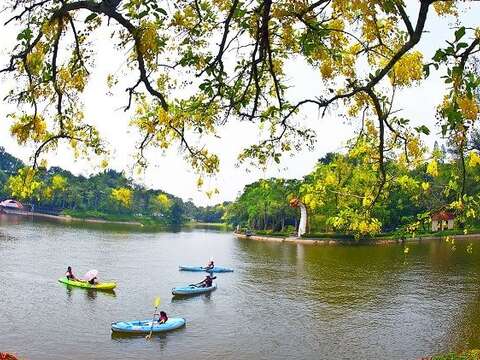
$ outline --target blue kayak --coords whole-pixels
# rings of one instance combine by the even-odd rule
[[[177,329],[185,325],[187,321],[183,318],[169,318],[166,323],[160,324],[155,320],[152,328],[152,319],[148,320],[138,321],[139,320],[124,322],[115,322],[111,324],[111,328],[113,332],[132,333],[143,334],[152,332],[153,333],[165,332]]]
[[[205,267],[197,266],[179,266],[179,270],[184,271],[203,272],[203,271],[207,272],[222,273],[229,272],[233,272],[234,270],[229,268],[216,266],[212,269],[208,271]]]
[[[218,287],[215,283],[210,287],[199,287],[192,285],[187,286],[183,287],[176,287],[172,289],[172,294],[175,295],[192,295],[206,293],[213,291]]]

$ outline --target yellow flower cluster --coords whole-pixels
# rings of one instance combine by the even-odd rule
[[[418,165],[419,162],[423,161],[422,158],[425,152],[425,148],[422,143],[419,137],[415,136],[409,135],[407,144],[407,148],[410,162],[414,165]]]
[[[325,185],[332,185],[336,183],[337,181],[336,177],[333,173],[329,172],[326,176],[324,181],[325,183]]]
[[[366,41],[370,42],[374,41],[377,37],[377,29],[376,22],[372,20],[366,19],[364,20],[362,27],[362,34]]]
[[[133,195],[131,190],[130,189],[121,187],[122,188],[112,189],[111,193],[111,197],[123,206],[127,208],[131,206],[132,201],[132,197]]]
[[[465,119],[471,120],[473,121],[477,119],[479,111],[479,107],[475,99],[467,96],[462,96],[457,99],[457,104]]]
[[[163,210],[168,210],[171,206],[171,201],[166,194],[160,194],[155,197],[155,201],[159,207]]]
[[[197,22],[197,16],[195,11],[193,7],[189,6],[188,6],[183,9],[183,12],[179,11],[176,12],[173,17],[171,25],[179,27],[185,29],[190,29],[194,27]]]
[[[348,41],[344,33],[343,32],[345,25],[342,19],[336,19],[331,21],[330,21],[327,26],[327,27],[330,31],[329,36],[331,44],[334,47],[340,47],[346,45]]]
[[[456,4],[456,1],[450,0],[446,0],[448,1],[437,1],[433,3],[433,6],[437,14],[441,16],[446,15],[458,15]]]
[[[154,22],[148,22],[150,21],[141,23],[138,29],[139,33],[138,40],[138,50],[143,56],[147,61],[153,61],[158,52],[159,48],[159,40],[157,32],[157,28]]]
[[[232,3],[230,0],[213,0],[213,2],[219,9],[219,10],[223,11],[227,11],[231,9]]]
[[[282,29],[282,41],[286,48],[295,51],[299,51],[300,48],[299,43],[295,37],[295,32],[291,24],[285,24]]]
[[[469,243],[466,249],[466,251],[468,254],[472,254],[473,252],[473,244],[471,243]]]
[[[360,110],[364,108],[369,102],[369,100],[368,95],[364,92],[360,92],[356,94],[355,94],[353,98],[353,104],[350,105],[348,109],[348,115],[352,117],[356,116],[359,114]]]
[[[85,70],[78,70],[73,73],[68,69],[63,67],[58,70],[58,77],[60,88],[66,91],[71,90],[75,90],[79,92],[83,91],[86,85],[87,73]]]
[[[26,62],[28,69],[29,72],[34,75],[38,75],[40,73],[43,68],[45,60],[45,53],[46,51],[45,46],[43,43],[39,42],[34,48],[27,56],[26,58]]]
[[[375,1],[369,0],[334,0],[332,3],[332,8],[335,15],[339,15],[340,14],[349,19],[349,20],[355,18],[359,13],[364,14],[375,15]]]
[[[392,71],[388,74],[392,83],[401,86],[407,86],[412,84],[413,82],[423,80],[423,56],[421,52],[417,51],[413,51],[404,55],[394,66]]]
[[[16,120],[10,129],[11,135],[15,137],[20,145],[25,144],[29,140],[39,141],[43,139],[47,132],[47,125],[44,119],[38,114],[35,116],[24,114],[19,119],[13,118]]]
[[[436,161],[434,160],[432,160],[428,163],[426,172],[432,176],[434,177],[438,176],[438,165]]]
[[[357,236],[360,235],[371,235],[379,233],[381,229],[381,223],[378,219],[374,218],[370,218],[372,219],[351,222],[348,228],[350,231],[354,232]]]
[[[18,174],[9,178],[7,182],[6,186],[10,194],[15,197],[22,200],[32,197],[35,192],[41,187],[41,183],[36,179],[36,171],[29,167],[18,170]]]
[[[198,151],[195,157],[190,158],[190,162],[194,169],[201,170],[208,174],[212,174],[218,172],[220,164],[219,157],[215,154],[211,154],[205,148]]]
[[[320,66],[320,72],[322,76],[322,78],[327,80],[332,78],[333,73],[334,69],[333,63],[331,59],[329,58],[327,58],[323,60]]]
[[[67,179],[64,177],[60,175],[54,175],[51,180],[51,188],[54,190],[63,190],[66,188],[67,184]]]
[[[448,236],[445,238],[445,242],[451,246],[451,250],[454,251],[456,250],[455,241],[456,240],[452,237]]]
[[[471,152],[469,157],[469,161],[468,163],[470,167],[474,167],[478,165],[480,165],[480,157],[478,153],[474,151],[472,152]]]
[[[406,190],[415,191],[419,186],[418,182],[413,178],[407,175],[403,175],[397,178],[397,180],[398,185]]]
[[[57,36],[59,31],[62,31],[67,27],[68,23],[64,18],[58,18],[57,21],[46,20],[42,25],[41,28],[42,32],[47,39],[50,40]]]

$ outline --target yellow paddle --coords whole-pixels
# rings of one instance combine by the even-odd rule
[[[157,315],[157,310],[159,306],[161,301],[160,302],[160,297],[156,297],[154,301],[154,306],[155,308],[152,320],[151,330],[149,334],[146,337],[147,340],[150,339],[153,331],[153,328],[155,319],[155,315]]]

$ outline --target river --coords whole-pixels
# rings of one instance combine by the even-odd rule
[[[137,232],[105,226],[95,227],[71,226],[0,216],[0,351],[8,351],[30,360],[81,359],[241,359],[412,359],[449,350],[480,347],[480,243],[473,243],[473,254],[466,253],[467,243],[458,243],[454,252],[447,243],[435,241],[409,245],[410,253],[405,256],[402,246],[340,246],[322,247],[238,240],[230,233],[211,230],[187,230],[174,233],[158,232]],[[149,342],[144,337],[113,336],[109,324],[114,321],[150,318],[154,296],[160,296],[162,309],[172,316],[186,317],[188,326],[174,332],[153,337]],[[218,265],[233,267],[236,272],[217,275],[218,290],[210,294],[187,299],[171,299],[171,287],[202,280],[202,274],[177,271],[180,264],[205,264],[212,255]],[[100,270],[100,278],[119,282],[114,294],[66,287],[57,281],[69,264],[77,275],[93,268]]]

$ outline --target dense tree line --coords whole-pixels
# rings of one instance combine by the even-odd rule
[[[362,236],[391,231],[414,232],[428,230],[431,213],[446,210],[456,214],[458,227],[466,229],[480,227],[480,157],[479,153],[480,133],[475,130],[468,142],[468,151],[465,156],[465,165],[453,142],[448,142],[447,147],[436,144],[431,152],[423,146],[418,146],[416,157],[407,161],[401,152],[388,152],[384,163],[392,177],[387,178],[380,192],[376,187],[381,176],[375,156],[376,140],[375,130],[371,127],[349,144],[345,153],[329,153],[319,160],[313,171],[301,180],[265,179],[246,186],[240,196],[227,209],[224,219],[229,223],[260,230],[280,231],[285,229],[285,225],[295,225],[299,214],[289,206],[289,200],[296,196],[306,204],[309,213],[308,232],[313,233],[338,232]]]
[[[301,182],[297,180],[272,179],[258,181],[248,185],[244,189],[241,195],[231,204],[227,207],[224,219],[228,224],[256,229],[279,231],[284,231],[290,226],[292,230],[297,225],[297,211],[293,209],[289,206],[289,200],[298,193]]]
[[[223,218],[226,210],[230,204],[230,202],[224,202],[216,205],[202,207],[198,207],[194,209],[193,216],[197,221],[207,223],[220,223],[224,221]]]
[[[13,197],[23,201],[38,211],[69,214],[76,216],[84,216],[117,219],[133,219],[151,221],[168,225],[179,225],[189,220],[206,221],[219,221],[224,212],[218,213],[215,207],[204,208],[195,206],[191,201],[185,202],[179,198],[160,190],[147,189],[133,182],[122,173],[112,170],[106,170],[90,177],[76,176],[70,172],[58,167],[52,167],[48,169],[40,168],[36,175],[38,181],[33,192],[21,193],[23,177],[18,174],[26,169],[21,161],[0,148],[0,198]]]

